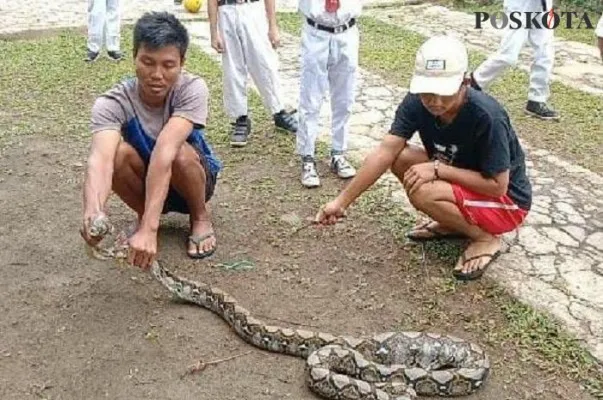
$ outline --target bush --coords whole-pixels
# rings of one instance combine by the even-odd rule
[[[564,0],[563,3],[565,3],[563,8],[575,10],[573,9],[580,9],[582,10],[603,13],[603,0]]]

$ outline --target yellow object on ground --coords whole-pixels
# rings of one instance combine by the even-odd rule
[[[202,0],[184,0],[183,3],[185,9],[189,12],[194,13],[198,13],[201,8],[202,4]]]

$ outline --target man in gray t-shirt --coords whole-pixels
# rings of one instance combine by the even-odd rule
[[[84,188],[84,218],[82,235],[89,245],[95,245],[99,240],[88,235],[91,220],[103,214],[106,201],[112,189],[131,208],[139,215],[135,231],[126,236],[129,248],[128,262],[147,269],[157,253],[157,233],[161,214],[173,211],[190,215],[191,232],[188,243],[188,256],[201,259],[212,254],[216,244],[210,216],[205,204],[212,196],[217,176],[222,166],[205,139],[205,129],[208,111],[208,89],[204,79],[182,70],[189,39],[186,29],[173,15],[166,13],[147,13],[137,21],[134,30],[134,50],[136,77],[122,81],[96,99],[91,112],[92,144]]]

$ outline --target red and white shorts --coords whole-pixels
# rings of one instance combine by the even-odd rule
[[[479,226],[482,229],[493,235],[498,235],[509,232],[517,228],[524,220],[528,212],[515,204],[508,195],[497,197],[486,196],[472,191],[456,184],[452,184],[452,186],[457,205],[464,216],[471,224]]]

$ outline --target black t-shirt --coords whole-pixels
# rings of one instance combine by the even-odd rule
[[[456,167],[480,172],[485,177],[491,177],[506,170],[510,170],[508,195],[517,205],[526,210],[530,210],[532,199],[532,188],[526,174],[525,156],[506,111],[494,98],[483,92],[468,87],[467,100],[453,121],[447,125],[440,121],[424,107],[418,94],[408,93],[398,107],[390,133],[410,140],[417,130],[430,159],[439,159],[443,162]]]

